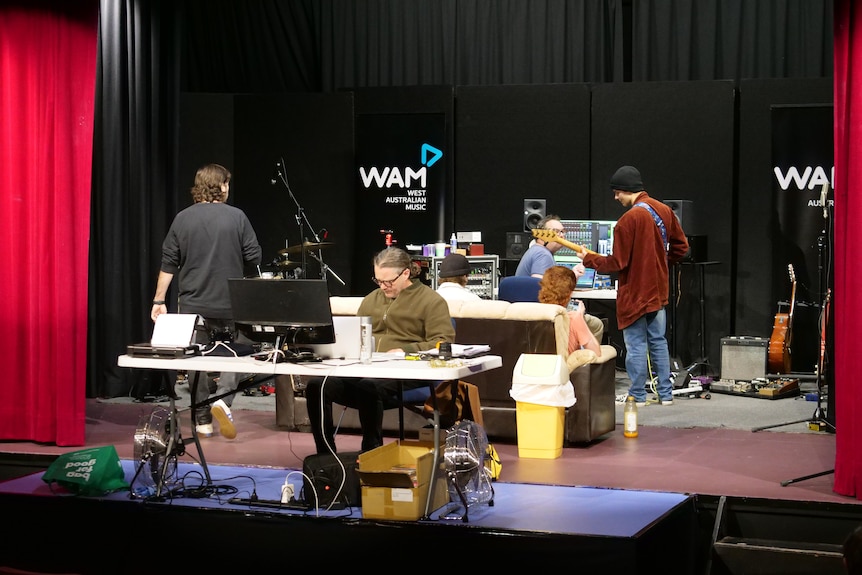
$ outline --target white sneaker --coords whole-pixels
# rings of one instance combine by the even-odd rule
[[[628,393],[624,393],[615,396],[615,404],[620,405],[624,405],[628,396]]]
[[[219,400],[214,402],[211,408],[211,413],[219,424],[219,430],[221,435],[228,439],[232,439],[236,437],[237,433],[232,417],[231,410],[223,400]]]
[[[196,426],[196,434],[200,437],[212,437],[214,434],[213,424],[200,424]]]
[[[673,404],[673,400],[671,399],[669,400],[661,400],[660,404],[663,406],[672,406]]]

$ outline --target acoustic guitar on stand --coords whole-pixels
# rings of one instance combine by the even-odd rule
[[[584,246],[571,242],[560,236],[558,232],[554,230],[533,228],[531,231],[534,238],[549,242],[556,242],[577,252],[583,250],[589,253],[598,255],[598,253]]]
[[[791,356],[792,322],[795,305],[796,285],[796,279],[792,264],[788,265],[789,274],[792,285],[789,311],[785,313],[780,312],[775,315],[772,335],[769,342],[767,366],[770,373],[789,373],[791,369]]]

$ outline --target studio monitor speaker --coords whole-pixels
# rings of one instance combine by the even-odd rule
[[[546,216],[546,199],[524,199],[524,230],[529,231],[536,228],[541,220]]]
[[[670,207],[676,216],[687,236],[699,233],[697,232],[693,211],[693,202],[690,200],[664,200],[664,203]]]
[[[520,259],[526,251],[532,238],[530,234],[519,232],[506,232],[506,246],[505,259]]]

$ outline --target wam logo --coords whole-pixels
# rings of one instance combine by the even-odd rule
[[[423,189],[427,189],[427,170],[443,157],[442,151],[426,143],[420,147],[420,155],[422,167],[418,168],[393,166],[380,168],[373,166],[369,168],[359,167],[360,177],[365,188],[375,187],[380,188],[398,188],[405,189],[416,187]]]
[[[791,166],[783,173],[780,167],[776,166],[773,169],[776,180],[781,189],[787,191],[793,184],[799,190],[813,190],[820,187],[824,184],[830,184],[834,177],[834,167],[830,168],[825,168],[821,166],[805,166],[802,171],[796,166]],[[826,173],[828,169],[830,173]]]

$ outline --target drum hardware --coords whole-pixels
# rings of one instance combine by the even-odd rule
[[[306,241],[302,244],[288,247],[279,251],[279,255],[290,255],[299,254],[305,251],[310,251],[333,246],[334,242],[316,242]]]

